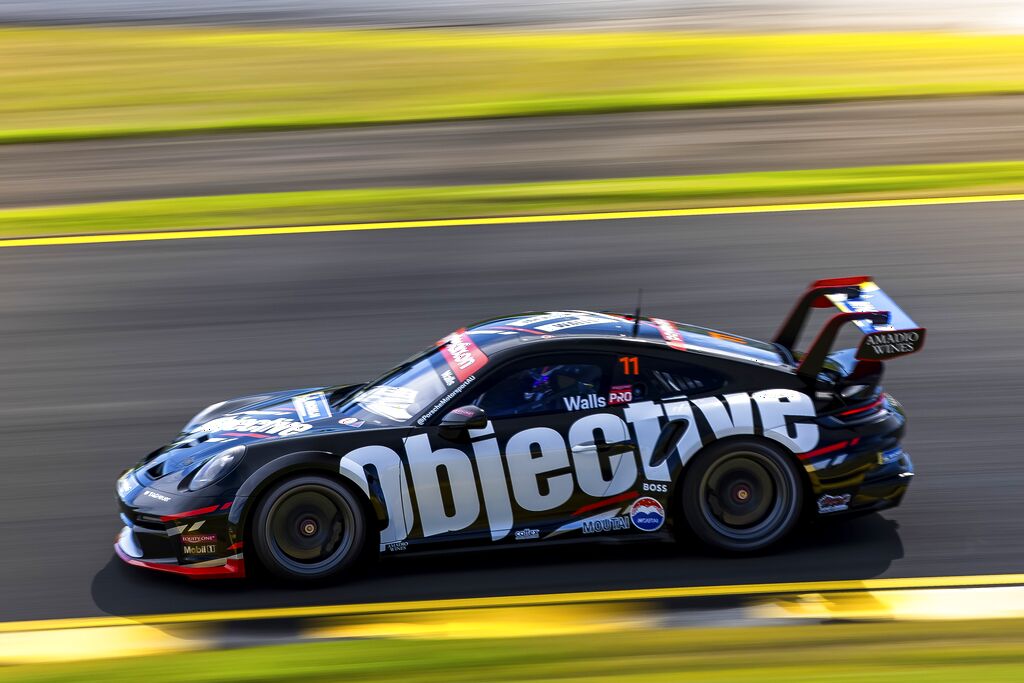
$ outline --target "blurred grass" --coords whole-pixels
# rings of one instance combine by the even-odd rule
[[[614,683],[671,681],[768,682],[897,680],[912,683],[983,681],[993,683],[1024,680],[1024,621],[970,621],[966,622],[902,622],[742,628],[632,630],[616,633],[496,640],[353,640],[181,654],[73,664],[12,666],[0,670],[0,681],[145,681],[149,683],[207,681],[340,681],[420,683],[454,683],[474,681],[586,681]]]
[[[843,200],[1024,192],[1024,162],[991,162],[849,168],[491,185],[362,189],[227,195],[63,205],[0,210],[0,237],[223,227],[255,227],[427,219],[632,210]]]
[[[0,29],[0,142],[35,141],[143,134],[294,128],[405,121],[894,97],[1024,92],[1024,35],[888,34],[703,35],[672,33],[513,33],[479,30],[300,30],[270,31],[224,28],[58,27]]]

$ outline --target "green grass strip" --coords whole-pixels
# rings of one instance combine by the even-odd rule
[[[530,33],[489,30],[259,30],[217,27],[55,27],[0,29],[0,143],[210,131],[267,130],[415,121],[902,97],[1024,93],[1024,35],[979,35],[907,33],[708,35],[671,32],[615,33]]]
[[[0,210],[0,237],[209,228],[304,225],[426,219],[609,211],[894,198],[1024,192],[1024,161],[869,167],[516,184],[340,190],[229,195],[77,204]]]
[[[586,681],[604,683],[699,681],[750,683],[822,681],[858,683],[867,680],[923,683],[1020,681],[1024,676],[1024,621],[975,621],[953,622],[846,624],[745,628],[637,630],[616,633],[494,640],[352,640],[200,653],[190,653],[73,664],[12,666],[0,670],[0,680],[33,682],[94,681],[144,681],[154,683],[289,681],[297,682],[356,681],[363,683],[449,683],[525,681]]]

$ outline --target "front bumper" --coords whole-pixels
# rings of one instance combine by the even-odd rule
[[[243,578],[245,574],[244,560],[241,551],[229,557],[209,559],[186,564],[181,562],[178,557],[146,557],[142,541],[131,526],[124,526],[118,535],[114,546],[115,552],[120,559],[130,565],[163,572],[187,576],[195,579],[218,578]]]
[[[155,495],[144,495],[149,490],[140,484],[124,492],[119,492],[120,517],[124,525],[117,537],[114,548],[119,558],[130,565],[197,578],[242,578],[245,574],[242,544],[235,526],[229,522],[229,511],[233,502],[219,501],[215,498],[194,498],[153,491]]]

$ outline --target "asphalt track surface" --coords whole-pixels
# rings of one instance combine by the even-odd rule
[[[0,207],[238,193],[365,187],[517,182],[777,170],[868,165],[1010,160],[1024,159],[1024,96],[855,102],[797,106],[766,106],[585,116],[546,117],[243,134],[179,136],[34,144],[0,145]]]
[[[986,204],[501,226],[465,227],[7,249],[0,251],[0,379],[0,455],[4,468],[0,486],[0,619],[6,620],[635,588],[1020,572],[1024,559],[1024,519],[1020,501],[1024,472],[1020,459],[1024,269],[1020,203]],[[120,470],[175,433],[195,411],[226,396],[368,378],[466,322],[501,312],[568,307],[630,309],[638,286],[644,288],[647,313],[769,337],[805,283],[822,275],[873,274],[931,332],[924,352],[891,363],[887,387],[907,405],[911,420],[907,445],[920,471],[901,509],[809,531],[767,556],[731,559],[669,544],[596,545],[387,559],[350,584],[298,590],[266,582],[192,583],[123,566],[112,554],[113,537],[119,527],[112,485]]]

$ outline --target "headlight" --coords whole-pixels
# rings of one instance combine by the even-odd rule
[[[244,455],[245,447],[240,445],[228,449],[216,455],[206,462],[197,470],[188,486],[189,491],[194,491],[205,487],[222,478],[234,468]]]

